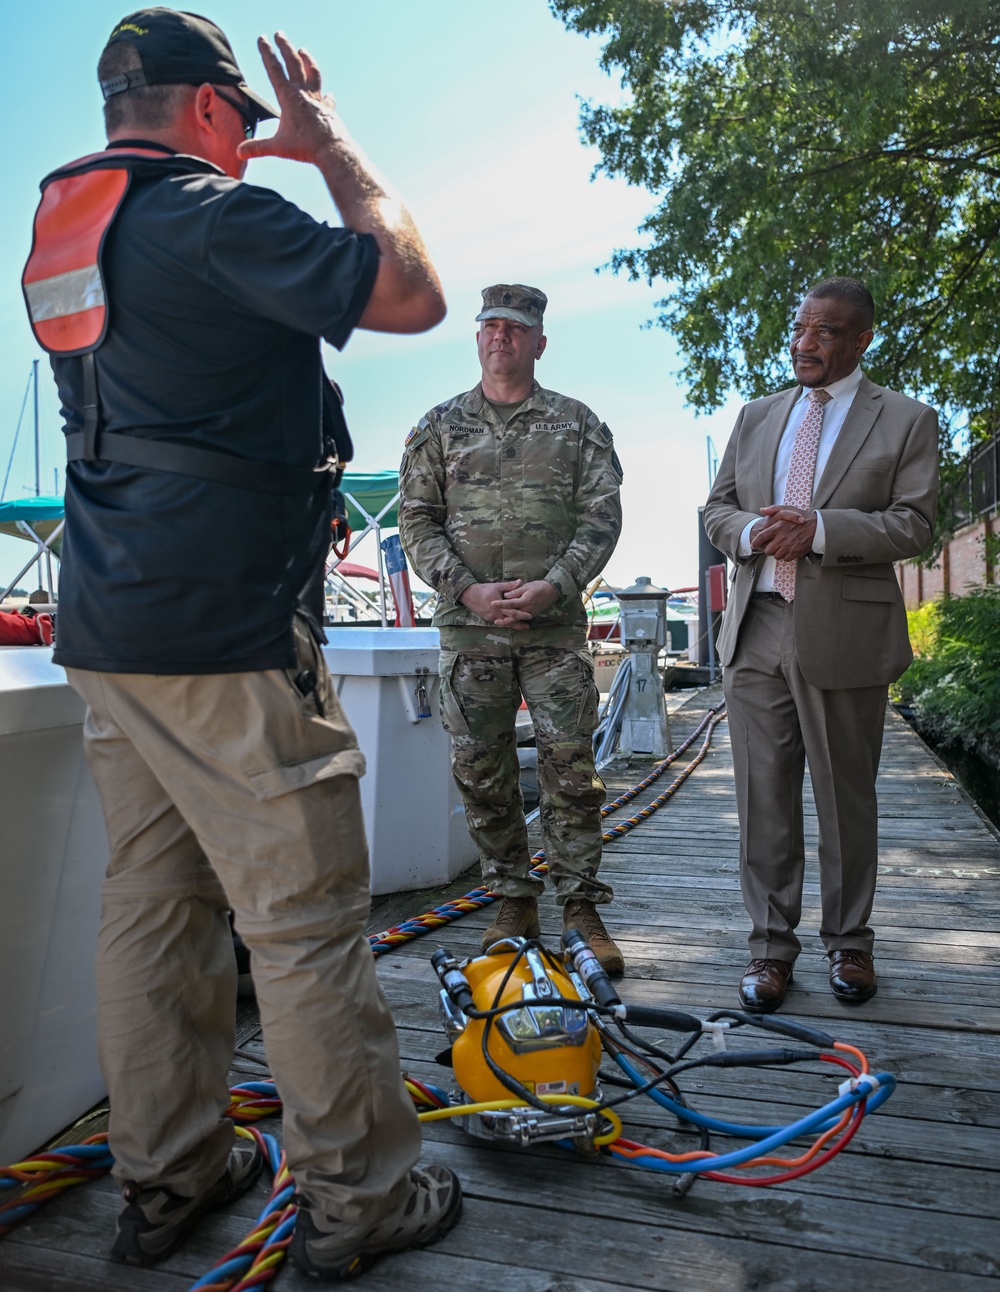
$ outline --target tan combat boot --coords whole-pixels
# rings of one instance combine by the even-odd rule
[[[602,967],[610,977],[621,977],[625,968],[623,954],[610,936],[593,902],[584,898],[570,898],[563,907],[563,929],[575,928],[584,936]]]
[[[537,899],[533,896],[519,898],[504,898],[494,921],[484,932],[481,945],[484,955],[493,943],[512,937],[537,938],[540,931],[538,916]]]

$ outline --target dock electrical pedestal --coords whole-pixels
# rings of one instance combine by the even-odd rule
[[[617,593],[621,617],[621,642],[630,655],[631,673],[619,743],[621,752],[648,753],[661,758],[671,751],[671,737],[665,703],[663,680],[657,665],[658,656],[667,644],[666,605],[669,594],[667,590],[652,585],[650,578],[642,575],[632,586]]]

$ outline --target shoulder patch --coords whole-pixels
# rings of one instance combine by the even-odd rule
[[[585,431],[586,438],[595,444],[599,445],[604,448],[613,448],[613,437],[611,432],[606,423],[602,422],[595,426],[588,424]]]
[[[429,437],[430,432],[428,427],[417,425],[412,428],[404,439],[404,449],[411,450],[421,444]]]

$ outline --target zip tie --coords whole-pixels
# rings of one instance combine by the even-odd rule
[[[881,1088],[881,1084],[875,1076],[869,1073],[847,1079],[838,1087],[838,1093],[842,1096],[862,1089],[863,1098],[868,1098]]]
[[[715,1053],[726,1052],[726,1040],[725,1033],[730,1029],[731,1023],[727,1020],[711,1022],[702,1020],[702,1032],[711,1034]]]

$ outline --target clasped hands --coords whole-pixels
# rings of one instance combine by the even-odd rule
[[[807,555],[811,550],[817,526],[815,513],[786,504],[777,504],[760,508],[763,520],[756,522],[750,532],[749,539],[751,549],[780,560],[793,561]]]
[[[555,603],[560,594],[555,585],[545,580],[524,581],[517,579],[511,581],[472,584],[459,596],[459,601],[479,617],[500,628],[526,629],[531,618]]]

